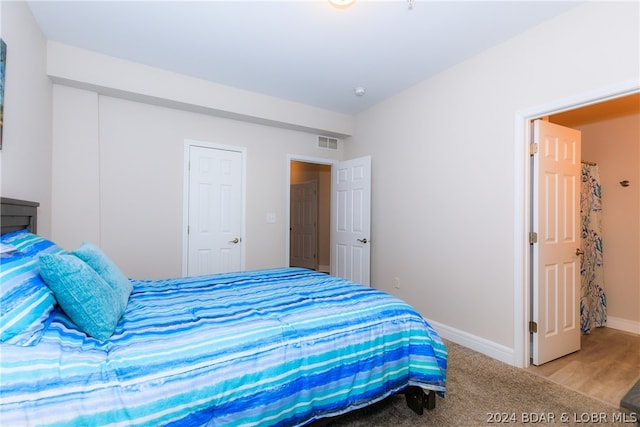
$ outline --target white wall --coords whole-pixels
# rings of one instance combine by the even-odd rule
[[[339,159],[343,151],[332,152],[316,148],[317,138],[315,134],[250,123],[99,95],[95,92],[55,84],[54,97],[54,155],[53,159],[54,229],[55,238],[64,248],[73,249],[85,239],[99,244],[129,276],[139,278],[161,278],[181,275],[183,207],[183,142],[188,139],[247,148],[247,214],[246,235],[243,241],[246,246],[246,269],[288,266],[285,254],[285,240],[288,236],[286,217],[288,154]],[[276,224],[266,224],[266,212],[276,212]]]
[[[514,352],[514,291],[524,285],[516,281],[514,246],[517,239],[513,230],[523,227],[524,218],[515,218],[516,195],[522,191],[514,186],[516,144],[523,144],[516,136],[515,116],[517,112],[638,78],[640,74],[638,4],[591,2],[576,7],[566,13],[458,65],[357,116],[355,136],[345,146],[345,158],[371,154],[373,175],[372,216],[372,285],[400,296],[411,303],[426,317],[476,340],[481,345],[492,346],[507,357]],[[401,279],[401,288],[397,290],[392,285],[394,276]]]
[[[39,233],[45,236],[51,236],[51,190],[50,181],[51,173],[52,85],[46,74],[46,42],[30,12],[26,2],[13,2],[0,1],[2,25],[1,35],[7,45],[7,57],[4,102],[3,146],[0,152],[0,192],[2,196],[36,201],[40,202],[38,226]]]

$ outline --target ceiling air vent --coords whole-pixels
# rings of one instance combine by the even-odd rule
[[[321,148],[333,150],[337,150],[338,148],[338,139],[325,136],[318,136],[318,147]]]

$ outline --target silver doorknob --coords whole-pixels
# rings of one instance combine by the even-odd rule
[[[366,244],[368,242],[367,238],[362,238],[364,239],[356,239],[360,242]]]
[[[584,251],[582,251],[582,250],[578,248],[577,250],[576,248],[576,252],[575,252],[577,256],[581,256],[584,255]]]
[[[228,242],[230,243],[232,243],[236,244],[240,242],[241,240],[241,239],[237,237],[232,240]]]

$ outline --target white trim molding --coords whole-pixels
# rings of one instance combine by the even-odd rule
[[[514,358],[514,351],[513,349],[491,341],[484,338],[473,335],[466,332],[443,324],[432,320],[427,319],[427,321],[443,339],[448,340],[468,348],[505,363],[512,365]]]
[[[640,322],[625,319],[611,316],[607,315],[606,327],[623,331],[635,334],[640,335]]]

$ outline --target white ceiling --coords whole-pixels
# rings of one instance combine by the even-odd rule
[[[360,0],[347,9],[335,9],[326,0],[297,1],[57,1],[28,1],[34,16],[46,38],[109,55],[239,88],[347,114],[357,113],[399,92],[578,4],[574,1],[442,1],[414,0],[412,11],[405,0],[384,1]],[[354,87],[366,87],[366,95],[355,97]]]

